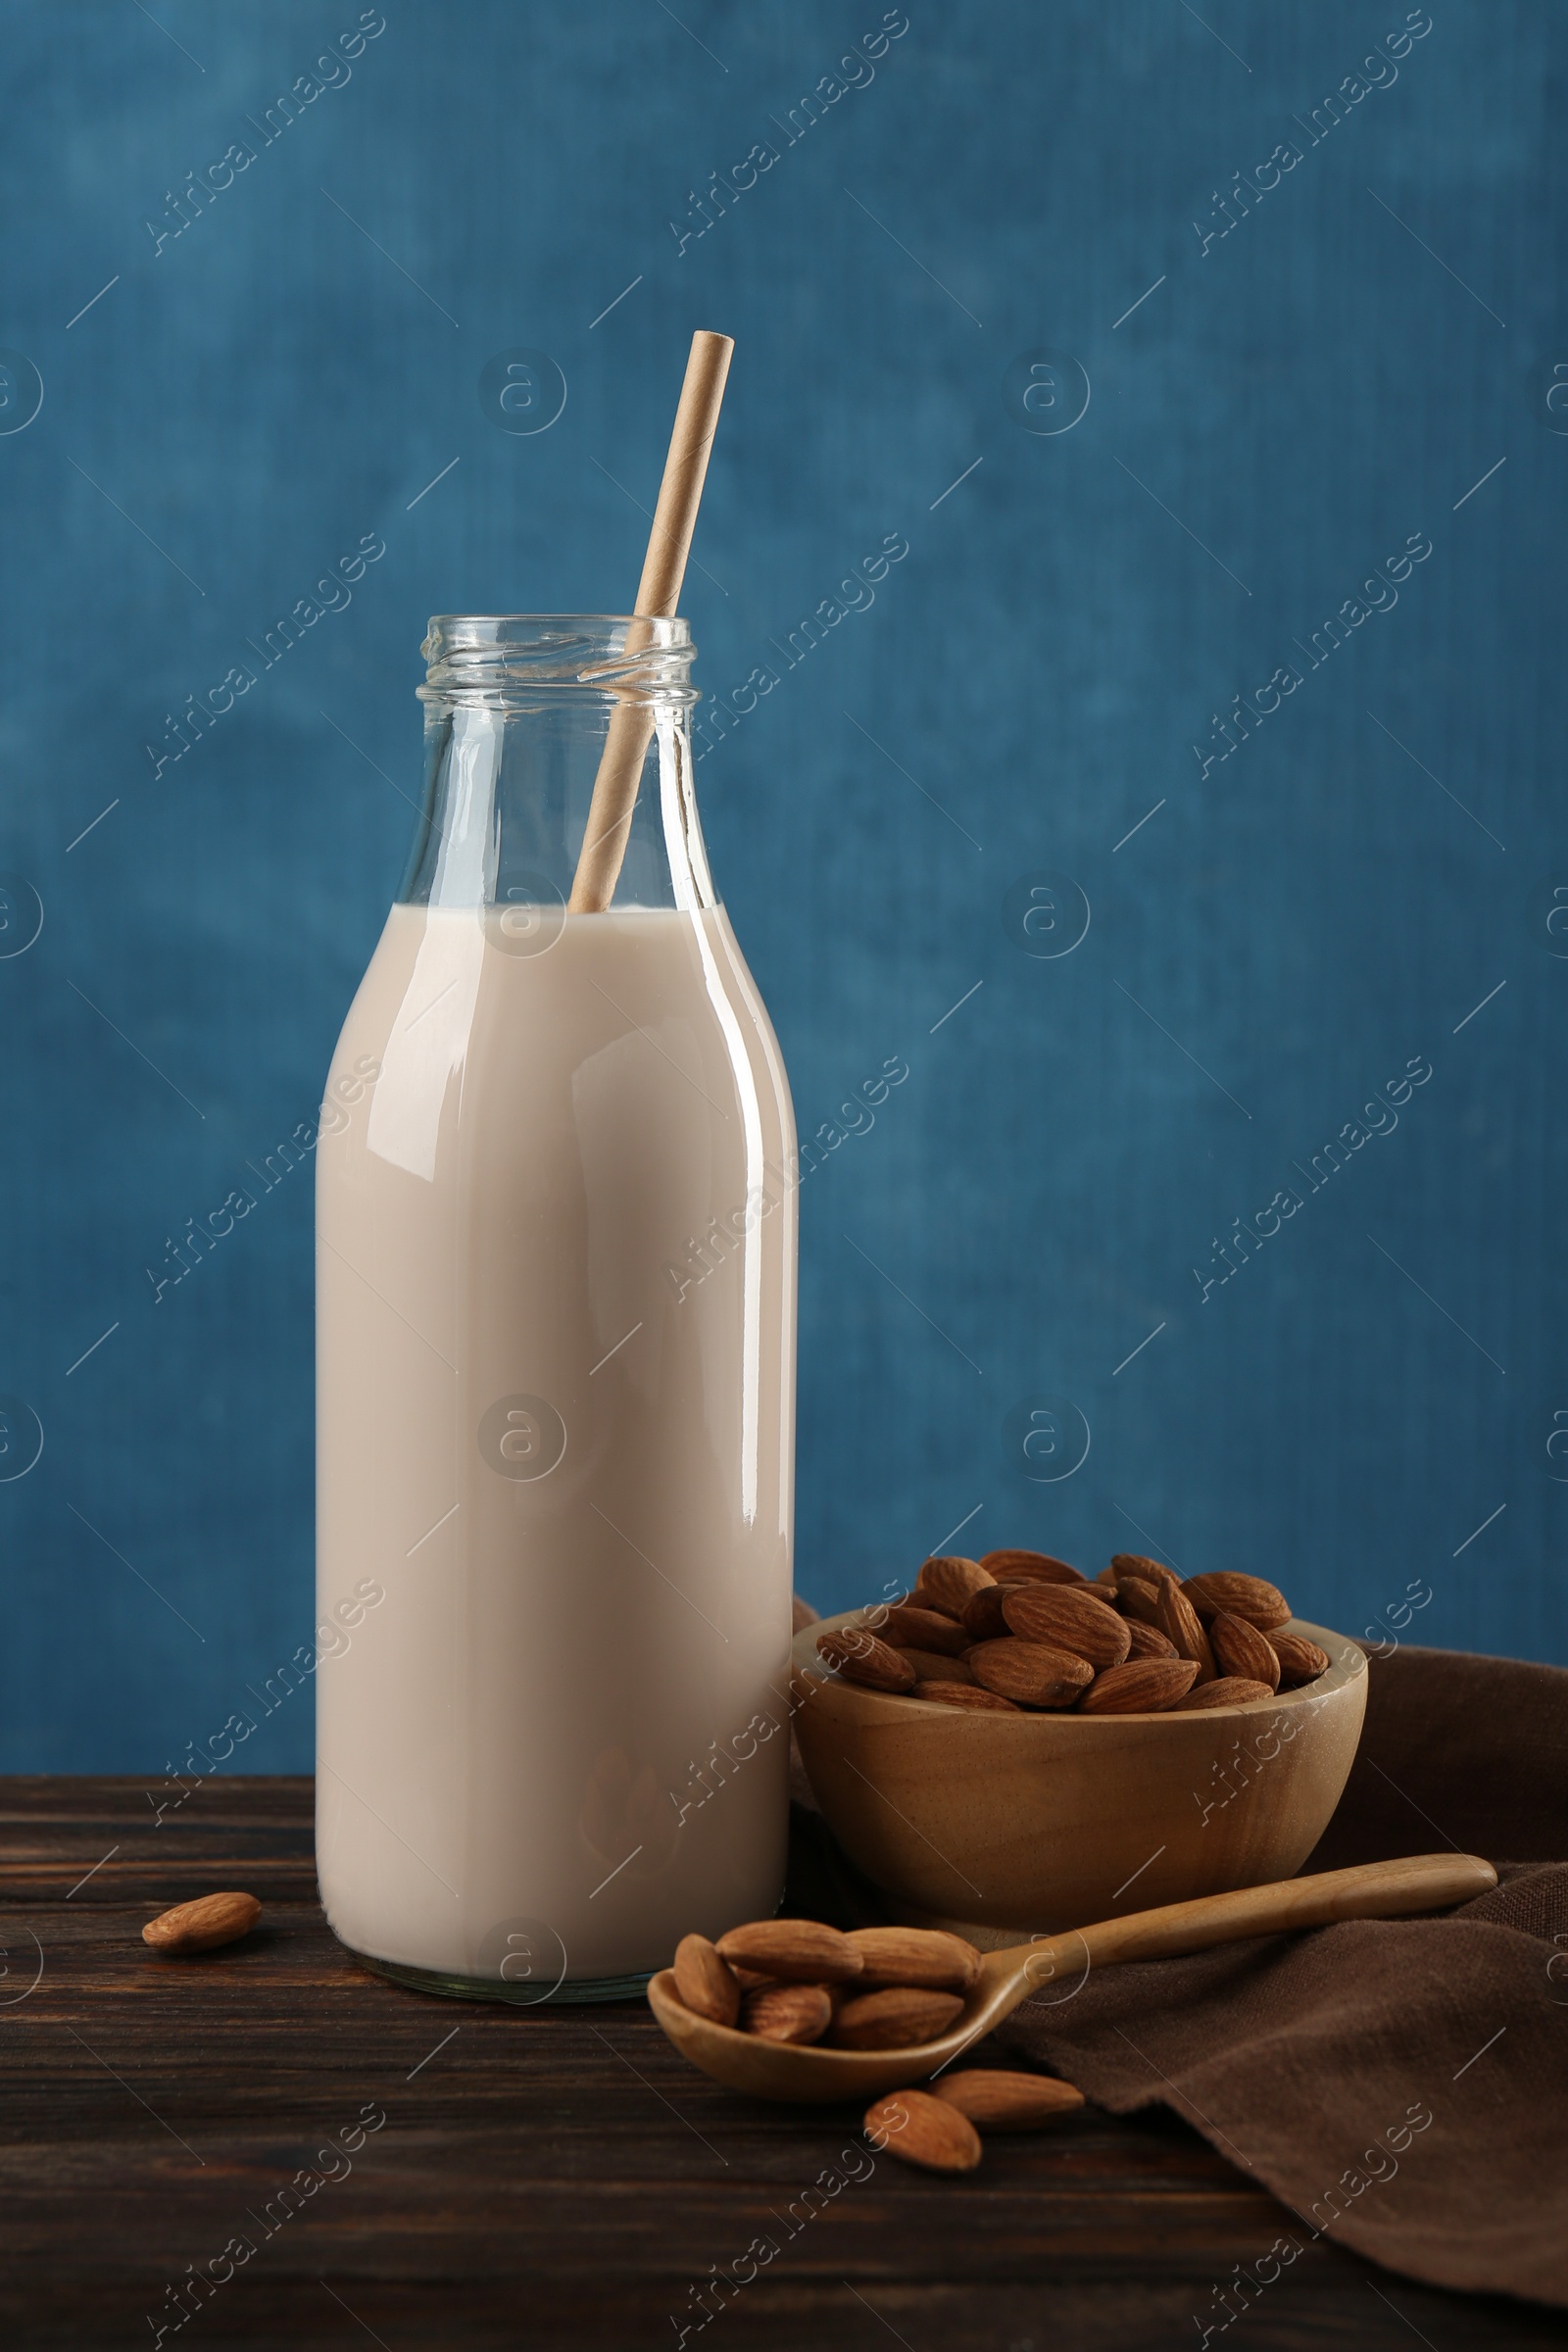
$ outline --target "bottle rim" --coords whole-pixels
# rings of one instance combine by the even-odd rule
[[[444,703],[456,701],[505,704],[515,694],[587,697],[612,703],[630,701],[671,708],[689,707],[697,698],[688,677],[696,650],[686,618],[599,613],[452,613],[432,615],[421,649],[427,663],[426,682],[416,690],[421,700]]]

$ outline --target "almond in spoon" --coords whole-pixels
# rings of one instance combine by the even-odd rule
[[[984,1969],[980,1951],[963,1938],[947,1932],[897,1927],[881,1927],[851,1931],[848,1940],[860,1952],[863,1965],[859,1984],[868,1990],[891,1986],[906,1986],[969,1994],[979,1985]]]
[[[857,1993],[843,2002],[833,2026],[832,2042],[839,2048],[869,2050],[911,2048],[939,2037],[960,2013],[964,2001],[956,1993],[904,1986],[896,1986],[866,1993]]]
[[[1175,1658],[1178,1653],[1169,1639],[1154,1626],[1134,1618],[1127,1618],[1127,1623],[1130,1640],[1129,1659],[1150,1658]]]
[[[973,2125],[955,2105],[917,2090],[905,2090],[876,2101],[865,2113],[862,2127],[872,2146],[927,2170],[952,2173],[971,2171],[979,2164],[983,2147]]]
[[[809,1984],[846,1983],[858,1979],[862,1972],[861,1958],[847,1934],[820,1923],[797,1918],[780,1918],[770,1921],[749,1923],[730,1930],[715,1943],[718,1956],[727,1964],[760,1971],[776,1980]]]
[[[694,1933],[683,1937],[676,1947],[672,1968],[677,1993],[687,2010],[722,2026],[734,2028],[740,2011],[741,1989],[736,1978],[709,1938]]]
[[[253,1928],[262,1912],[259,1900],[247,1892],[223,1891],[197,1898],[168,1910],[143,1926],[142,1938],[153,1950],[172,1954],[199,1952],[218,1947],[237,1939]]]
[[[819,2040],[833,2019],[833,2001],[826,1987],[816,1984],[778,1983],[745,1994],[741,2010],[742,2030],[761,2039],[806,2046]]]
[[[1071,2084],[1057,2079],[1016,2071],[994,2069],[972,2069],[939,2077],[933,2096],[953,2106],[985,2131],[1018,2132],[1038,2129],[1084,2105],[1084,2094]]]

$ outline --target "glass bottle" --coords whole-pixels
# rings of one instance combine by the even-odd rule
[[[669,1961],[678,1936],[772,1913],[784,1872],[791,1604],[796,1290],[794,1117],[778,1044],[709,874],[692,785],[688,627],[619,616],[438,616],[426,641],[426,789],[407,876],[344,1027],[327,1081],[318,1155],[318,1864],[333,1932],[360,1956],[426,1988],[518,2000],[615,1997]],[[612,711],[631,701],[653,724],[618,884],[604,913],[565,906]]]

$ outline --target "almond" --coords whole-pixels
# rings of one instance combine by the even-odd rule
[[[779,1982],[766,1972],[737,1964],[726,1964],[731,1966],[731,1973],[743,1993]]]
[[[169,1909],[146,1924],[142,1931],[143,1941],[155,1950],[174,1954],[204,1951],[231,1942],[252,1930],[261,1914],[261,1903],[252,1894],[236,1891],[220,1891]]]
[[[1268,1639],[1279,1660],[1281,1688],[1292,1688],[1311,1682],[1327,1671],[1330,1664],[1328,1654],[1318,1645],[1300,1636],[1281,1631],[1272,1631]]]
[[[1013,1702],[998,1693],[974,1684],[962,1684],[950,1681],[917,1683],[910,1696],[915,1699],[966,1711],[1014,1712],[1021,1711]]]
[[[939,1555],[925,1560],[917,1578],[913,1597],[917,1605],[932,1607],[954,1619],[960,1618],[965,1604],[974,1592],[996,1580],[978,1562],[959,1555]]]
[[[963,2007],[962,1997],[955,1993],[905,1986],[896,1986],[853,1996],[845,2001],[835,2020],[832,2038],[835,2047],[871,2050],[912,2048],[939,2037],[952,2024]]]
[[[1078,1711],[1084,1714],[1147,1714],[1167,1711],[1191,1690],[1198,1671],[1196,1662],[1183,1657],[1135,1659],[1101,1671],[1079,1699]]]
[[[1074,1653],[1017,1639],[1007,1639],[980,1644],[970,1651],[966,1661],[980,1686],[1019,1704],[1042,1709],[1069,1707],[1093,1678],[1093,1668]]]
[[[1013,2132],[1034,2130],[1084,2105],[1084,2094],[1071,2084],[1054,2078],[1016,2071],[994,2069],[970,2069],[938,2078],[934,2097],[956,2108],[972,2122],[988,2131]]]
[[[1175,1658],[1178,1653],[1169,1639],[1154,1626],[1133,1617],[1126,1620],[1130,1638],[1129,1658]]]
[[[1254,1625],[1222,1609],[1209,1621],[1208,1634],[1220,1675],[1265,1682],[1272,1692],[1278,1688],[1281,1670],[1279,1659],[1268,1640]]]
[[[1102,1569],[1092,1581],[1096,1586],[1107,1588],[1113,1592],[1118,1580],[1118,1572],[1113,1562]]]
[[[1242,1618],[1264,1632],[1288,1622],[1294,1612],[1278,1588],[1262,1579],[1236,1572],[1215,1572],[1184,1580],[1182,1589],[1194,1609],[1205,1621],[1221,1610]]]
[[[804,1919],[782,1918],[738,1926],[716,1940],[716,1952],[725,1963],[762,1971],[773,1979],[806,1984],[845,1983],[859,1979],[862,1961],[847,1935],[829,1926]]]
[[[1037,1581],[1073,1587],[1083,1587],[1089,1582],[1078,1569],[1061,1560],[1041,1552],[1017,1548],[1004,1548],[984,1554],[979,1564],[1000,1581]]]
[[[1086,1589],[1079,1591],[1036,1585],[1004,1596],[1003,1614],[1009,1629],[1020,1638],[1080,1656],[1097,1669],[1122,1664],[1131,1649],[1127,1623],[1105,1601]]]
[[[953,2104],[917,2090],[906,2090],[879,2099],[866,2111],[862,2127],[873,2147],[927,2170],[952,2173],[971,2171],[979,2164],[982,2151],[980,2138],[971,2122]]]
[[[1003,1612],[1003,1602],[1009,1592],[1026,1589],[1020,1579],[1018,1582],[996,1583],[978,1591],[964,1606],[960,1628],[966,1648],[981,1641],[1005,1638],[1008,1631]]]
[[[792,1983],[771,1984],[745,1994],[741,2014],[742,2030],[762,2039],[795,2044],[809,2044],[819,2040],[833,2020],[833,2002],[825,1985]]]
[[[1160,1587],[1145,1579],[1129,1576],[1121,1578],[1116,1591],[1116,1607],[1126,1617],[1157,1627],[1159,1623],[1159,1602]]]
[[[1110,1564],[1119,1576],[1132,1576],[1152,1583],[1156,1588],[1172,1577],[1173,1572],[1162,1563],[1145,1555],[1119,1553],[1114,1555]]]
[[[914,1668],[917,1683],[947,1681],[967,1686],[973,1681],[969,1669],[961,1657],[930,1653],[911,1647],[901,1647],[897,1654],[906,1659]]]
[[[909,1690],[916,1678],[914,1670],[899,1652],[862,1628],[844,1628],[818,1637],[816,1646],[819,1656],[846,1680],[869,1689],[895,1693]]]
[[[1243,1705],[1273,1697],[1275,1693],[1267,1683],[1236,1677],[1222,1677],[1198,1685],[1169,1711],[1187,1711]]]
[[[674,1952],[673,1969],[676,1990],[686,2010],[725,2027],[735,2027],[740,2010],[741,1988],[733,1973],[708,1938],[694,1932],[681,1939]]]
[[[952,1618],[937,1611],[908,1604],[901,1604],[888,1608],[885,1625],[868,1628],[892,1645],[951,1656],[960,1656],[969,1643],[961,1629]]]
[[[964,1939],[947,1932],[895,1927],[853,1930],[848,1939],[861,1954],[863,1966],[860,1984],[867,1989],[895,1986],[971,1993],[982,1981],[983,1963],[980,1951]]]
[[[1179,1656],[1195,1660],[1200,1684],[1212,1680],[1217,1672],[1207,1637],[1184,1589],[1171,1580],[1158,1589],[1157,1625],[1172,1642]]]

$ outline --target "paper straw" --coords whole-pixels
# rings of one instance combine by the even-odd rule
[[[732,352],[732,338],[701,330],[694,334],[634,610],[638,619],[670,618],[676,611]],[[570,911],[601,911],[609,906],[619,874],[648,746],[654,730],[654,713],[643,703],[621,702],[612,712],[594,787],[587,826],[568,904]],[[634,624],[627,632],[624,650],[631,655],[645,648],[654,633]]]

